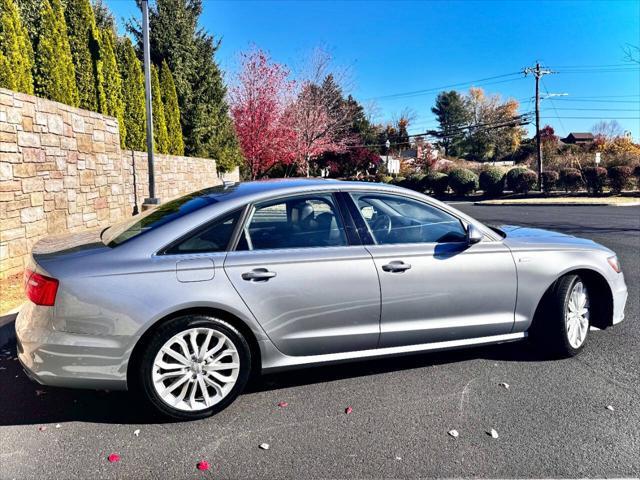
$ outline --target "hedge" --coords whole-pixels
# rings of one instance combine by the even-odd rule
[[[434,195],[439,196],[445,194],[448,188],[449,184],[449,177],[447,174],[439,172],[429,173],[425,178],[424,181],[425,190],[431,191]]]
[[[466,195],[473,192],[478,189],[479,185],[478,176],[471,170],[463,168],[458,168],[450,171],[448,177],[450,187],[457,195]]]
[[[559,182],[560,175],[557,171],[553,170],[547,170],[542,172],[542,178],[543,188],[544,192],[548,193],[555,189]]]
[[[582,176],[579,170],[572,168],[566,168],[561,170],[560,175],[560,182],[562,187],[567,191],[575,192],[581,188],[584,184]]]
[[[489,167],[482,171],[479,176],[479,183],[480,189],[490,196],[498,196],[502,194],[505,186],[505,176],[500,169],[493,167]]]
[[[416,191],[423,191],[423,180],[425,176],[424,174],[412,174],[407,177],[404,180],[401,184],[402,187],[410,189]]]
[[[585,167],[581,170],[585,181],[588,192],[594,194],[598,194],[602,193],[607,179],[607,171],[604,167]]]
[[[517,167],[508,171],[506,175],[506,181],[509,189],[516,193],[527,193],[534,187],[537,182],[537,175],[533,171],[523,167]]]
[[[625,166],[616,166],[608,168],[608,174],[612,193],[618,194],[623,190],[629,186],[631,177],[633,172],[631,167]]]

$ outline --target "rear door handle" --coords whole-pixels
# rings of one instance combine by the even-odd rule
[[[411,268],[411,264],[405,263],[402,261],[393,261],[389,263],[382,266],[382,270],[388,272],[394,272],[398,273],[399,272],[403,272],[410,269]]]
[[[276,277],[277,273],[269,271],[264,268],[257,268],[250,271],[246,272],[241,275],[244,280],[251,281],[266,281],[272,278]]]

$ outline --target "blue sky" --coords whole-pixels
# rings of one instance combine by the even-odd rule
[[[542,122],[551,124],[561,136],[571,131],[588,131],[600,119],[615,119],[638,140],[640,134],[640,71],[618,66],[625,63],[623,48],[626,44],[640,45],[640,0],[604,1],[491,2],[477,1],[205,1],[201,25],[223,41],[217,59],[228,78],[237,70],[238,53],[254,44],[268,51],[274,60],[289,65],[293,70],[300,69],[314,47],[322,46],[333,54],[337,66],[350,72],[351,93],[365,104],[372,100],[376,106],[375,121],[385,121],[409,106],[416,114],[412,134],[436,127],[430,110],[437,92],[408,95],[396,95],[518,72],[538,60],[558,73],[544,77],[541,91],[570,94],[543,101]],[[523,113],[534,108],[530,100],[534,92],[534,78],[512,75],[476,83],[488,92],[519,99]],[[133,0],[106,0],[118,20],[140,15]],[[463,91],[471,85],[457,87]]]

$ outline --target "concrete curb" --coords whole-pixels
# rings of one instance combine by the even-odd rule
[[[11,343],[15,342],[16,337],[15,330],[15,320],[20,307],[19,307],[0,315],[0,348],[3,348]]]
[[[619,207],[640,206],[640,202],[634,202],[618,204],[611,203],[597,202],[576,203],[556,202],[537,203],[522,201],[515,201],[507,203],[495,203],[484,201],[474,202],[474,205],[481,206],[532,206],[536,207],[559,206],[569,207],[590,206],[602,206]]]

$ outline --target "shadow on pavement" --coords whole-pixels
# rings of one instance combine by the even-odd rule
[[[130,392],[113,392],[45,387],[32,382],[25,374],[16,358],[16,349],[14,343],[0,350],[0,426],[42,424],[76,421],[121,424],[148,424],[169,423],[173,421],[155,414]],[[330,366],[316,367],[259,376],[250,381],[245,393],[259,392],[385,373],[477,359],[488,359],[498,361],[543,361],[544,359],[526,344],[521,342],[504,345],[445,352],[437,352],[376,360],[370,360]]]

